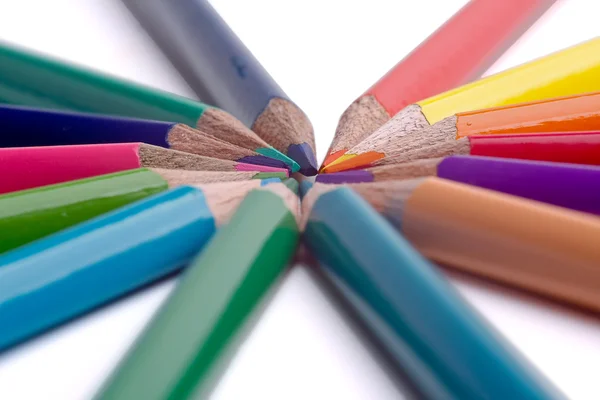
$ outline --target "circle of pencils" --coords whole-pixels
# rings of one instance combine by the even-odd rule
[[[206,0],[122,0],[205,104],[0,43],[0,268],[0,352],[10,348],[178,271],[184,271],[172,294],[96,395],[97,399],[163,398],[207,398],[239,343],[286,270],[302,235],[307,258],[385,354],[394,372],[408,377],[419,398],[562,399],[566,397],[495,331],[453,289],[442,270],[453,269],[587,311],[600,312],[600,245],[600,64],[600,39],[594,39],[474,82],[555,0],[472,0],[344,111],[321,169],[318,174],[313,126]]]

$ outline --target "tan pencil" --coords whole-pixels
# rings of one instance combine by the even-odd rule
[[[596,311],[600,310],[600,218],[583,213],[441,179],[432,177],[401,181],[390,181],[350,185],[400,230],[424,255],[440,264],[574,305]],[[338,186],[317,184],[312,190],[327,191]]]

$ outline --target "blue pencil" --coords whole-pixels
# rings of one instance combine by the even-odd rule
[[[261,155],[251,150],[234,145],[180,123],[129,118],[86,113],[81,113],[5,105],[0,105],[0,147],[17,147],[134,142],[139,142],[209,157],[226,159],[242,163],[294,169],[283,161]]]
[[[0,350],[4,349],[86,312],[179,269],[186,265],[212,236],[219,225],[225,223],[235,210],[247,192],[258,186],[281,181],[271,180],[205,185],[200,188],[184,186],[153,196],[42,239],[2,255],[0,259]]]
[[[329,186],[310,190],[304,200],[306,211],[310,212],[304,236],[305,242],[318,260],[323,272],[340,291],[342,296],[386,350],[394,364],[405,372],[425,398],[438,400],[447,399],[499,399],[561,399],[566,398],[543,377],[523,360],[520,355],[477,315],[434,267],[414,249],[374,210],[358,195],[350,189]]]
[[[134,0],[122,0],[129,8],[171,60],[198,96],[228,111],[275,148],[300,163],[300,172],[306,175],[316,175],[317,169],[313,129],[303,112],[294,104],[209,4],[203,0],[181,0],[174,2],[155,0],[138,1]]]

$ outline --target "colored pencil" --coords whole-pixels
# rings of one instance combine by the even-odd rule
[[[0,253],[5,252],[69,227],[94,217],[174,186],[246,179],[252,178],[285,178],[285,175],[276,173],[218,172],[208,172],[156,169],[136,169],[89,178],[22,191],[0,195]],[[226,174],[219,177],[211,174]]]
[[[499,56],[509,47],[553,4],[556,0],[511,0],[499,2],[495,0],[474,0],[469,2],[439,28],[362,95],[342,114],[333,140],[323,164],[328,165],[348,150],[362,141],[397,113],[410,104],[448,90],[477,78],[496,61]]]
[[[415,178],[433,176],[518,196],[579,211],[600,215],[600,191],[590,190],[590,188],[600,187],[600,168],[595,166],[537,161],[477,156],[452,156],[444,158],[421,160],[409,163],[336,173],[319,175],[317,179],[319,183],[348,184],[410,179]]]
[[[590,131],[586,132],[560,132],[543,134],[504,135],[484,136],[470,136],[456,141],[469,141],[468,146],[464,146],[465,150],[460,150],[456,153],[487,156],[524,159],[594,165],[600,165],[600,131]]]
[[[10,148],[0,148],[0,170],[8,171],[0,181],[0,194],[90,177],[126,170],[147,167],[208,171],[251,172],[280,172],[287,173],[287,169],[240,163],[191,154],[140,143],[116,143],[110,144]]]
[[[203,103],[129,81],[10,45],[6,43],[0,43],[0,74],[3,79],[0,91],[0,102],[4,103],[54,109],[96,113],[127,117],[166,121],[173,121],[184,124],[225,140],[241,137],[252,137],[256,135],[229,114],[219,109]],[[253,149],[258,153],[284,161],[292,165],[290,159],[269,146]]]
[[[443,93],[408,106],[398,113],[388,122],[355,147],[323,169],[324,172],[333,172],[370,165],[375,161],[383,158],[382,153],[386,154],[388,145],[397,143],[399,139],[408,136],[418,141],[424,129],[455,114],[494,107],[499,107],[563,96],[570,96],[600,90],[600,37],[572,47]]]
[[[421,392],[419,398],[436,399],[555,399],[563,397],[539,374],[495,331],[466,303],[450,284],[375,211],[351,189],[332,185],[316,185],[308,193],[303,202],[303,214],[307,220],[304,241],[318,261],[320,269],[376,340],[387,352],[390,360],[397,369],[401,369]],[[432,202],[440,201],[440,197],[433,197]]]
[[[600,91],[572,96],[551,99],[461,113],[446,118],[414,135],[401,136],[390,142],[384,152],[370,152],[371,166],[383,165],[406,162],[422,158],[430,158],[467,150],[468,143],[456,141],[467,136],[482,135],[540,133],[562,131],[575,131],[600,129]]]
[[[597,289],[600,282],[600,253],[596,242],[600,232],[600,219],[585,213],[435,177],[400,181],[390,181],[349,185],[381,213],[425,256],[442,265],[524,290],[555,300],[596,312],[600,311],[600,294]],[[311,191],[335,188],[340,186],[317,184]]]
[[[123,1],[170,59],[197,95],[228,111],[275,148],[299,163],[301,173],[308,175],[316,174],[315,144],[312,126],[305,115],[286,95],[206,0],[182,0],[172,3],[156,0],[148,0],[141,2],[134,0]]]
[[[264,156],[248,149],[237,146],[213,136],[179,123],[138,119],[83,113],[2,105],[0,109],[0,129],[4,132],[0,137],[0,147],[50,146],[57,145],[91,144],[129,142],[142,142],[153,145],[221,159],[275,167],[286,167],[297,170],[298,166],[293,167],[290,163]]]
[[[250,322],[286,268],[295,251],[299,236],[297,221],[298,197],[289,190],[278,185],[271,185],[249,193],[228,224],[219,230],[210,243],[188,268],[176,288],[129,353],[95,398],[99,400],[118,399],[176,399],[207,398],[217,376],[226,365]]]
[[[152,196],[70,228],[0,256],[0,327],[0,351],[84,313],[179,269],[186,265],[211,237],[217,228],[227,222],[246,194],[251,190],[261,185],[261,181],[250,181],[242,183],[211,184],[196,188],[184,186]]]

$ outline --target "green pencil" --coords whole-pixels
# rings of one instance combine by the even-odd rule
[[[186,124],[210,135],[242,147],[250,149],[262,155],[281,161],[295,171],[299,169],[298,164],[268,144],[229,113],[212,106],[167,92],[152,88],[79,66],[0,42],[0,74],[2,81],[0,87],[0,102],[10,104],[104,114],[173,122]]]
[[[130,203],[172,187],[187,184],[194,185],[245,179],[253,179],[286,178],[284,173],[225,172],[215,171],[194,171],[143,168],[110,174],[6,194],[0,196],[0,253],[13,249]]]
[[[177,287],[113,375],[97,395],[96,399],[109,400],[124,399],[177,399],[206,398],[240,338],[243,327],[285,269],[295,250],[299,235],[297,222],[298,197],[282,184],[275,183],[250,192],[228,224],[219,231],[204,250],[188,268]]]

